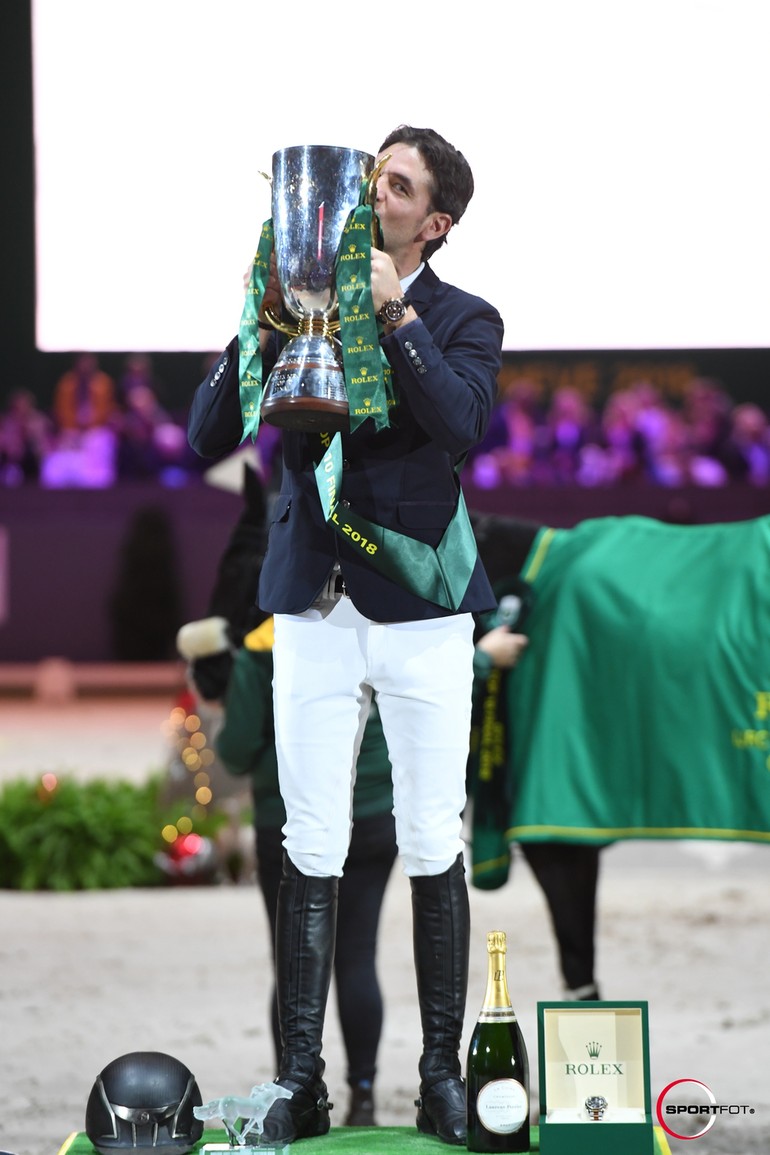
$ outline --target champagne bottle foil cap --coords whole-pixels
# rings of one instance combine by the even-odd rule
[[[502,951],[504,954],[507,950],[506,932],[501,931],[493,931],[488,933],[487,938],[487,947],[489,952]]]

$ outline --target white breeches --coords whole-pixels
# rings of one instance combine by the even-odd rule
[[[346,596],[334,601],[320,601],[300,615],[275,615],[274,676],[274,709],[280,786],[287,813],[284,848],[297,869],[310,876],[341,875],[349,844],[355,764],[372,695],[376,695],[392,767],[396,832],[405,875],[436,875],[448,869],[463,850],[460,819],[465,803],[473,670],[473,618],[467,614],[411,622],[377,623],[363,617]]]

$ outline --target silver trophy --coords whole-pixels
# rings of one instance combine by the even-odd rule
[[[288,429],[335,432],[349,428],[348,399],[338,339],[338,305],[335,282],[335,264],[348,214],[358,206],[363,183],[368,180],[365,202],[373,205],[381,163],[375,170],[375,157],[361,151],[331,146],[296,146],[277,151],[272,157],[272,213],[276,267],[285,309],[297,324],[288,324],[268,309],[263,313],[271,325],[290,336],[264,386],[260,417],[268,423]],[[378,236],[374,224],[372,241],[377,246]]]

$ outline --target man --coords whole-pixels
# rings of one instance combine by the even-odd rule
[[[461,834],[472,697],[474,612],[490,611],[496,603],[470,534],[459,552],[470,559],[459,595],[435,602],[421,592],[418,573],[387,577],[349,535],[326,522],[313,471],[322,454],[320,435],[290,432],[283,435],[284,478],[275,506],[257,597],[262,610],[275,614],[274,703],[280,786],[286,809],[284,872],[279,897],[276,962],[283,1055],[277,1081],[294,1095],[276,1102],[265,1117],[265,1139],[279,1143],[327,1132],[329,1123],[321,1053],[323,1021],[332,968],[338,879],[348,850],[356,759],[372,695],[376,695],[393,771],[394,807],[399,852],[412,889],[415,965],[423,1036],[417,1127],[451,1144],[466,1143],[465,1096],[459,1056],[468,972],[469,912]],[[371,253],[371,293],[381,326],[381,344],[394,375],[397,404],[388,427],[377,432],[369,419],[343,438],[342,509],[387,529],[436,550],[460,507],[457,468],[467,450],[484,436],[496,395],[503,327],[499,313],[484,301],[440,281],[426,262],[461,218],[474,189],[466,158],[433,130],[400,126],[382,143],[380,155],[390,157],[378,181],[376,202],[384,248]],[[233,450],[243,435],[238,401],[237,348],[234,341],[196,392],[189,421],[190,444],[203,456]],[[263,332],[264,372],[277,352]]]

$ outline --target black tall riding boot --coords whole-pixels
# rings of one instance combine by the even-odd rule
[[[293,1092],[291,1099],[279,1099],[270,1108],[264,1122],[263,1141],[283,1145],[300,1138],[325,1134],[329,1129],[329,1105],[323,1076],[325,1064],[321,1058],[324,1018],[333,966],[336,925],[338,878],[304,876],[284,854],[283,870],[278,897],[276,936],[276,983],[282,1052],[278,1076],[274,1082]]]
[[[462,854],[452,866],[441,875],[412,877],[413,936],[418,995],[423,1033],[423,1052],[420,1062],[420,1098],[416,1100],[418,1131],[437,1135],[443,1142],[465,1146],[467,1136],[465,1088],[459,1055],[463,1027],[468,976],[470,920],[468,896]]]

